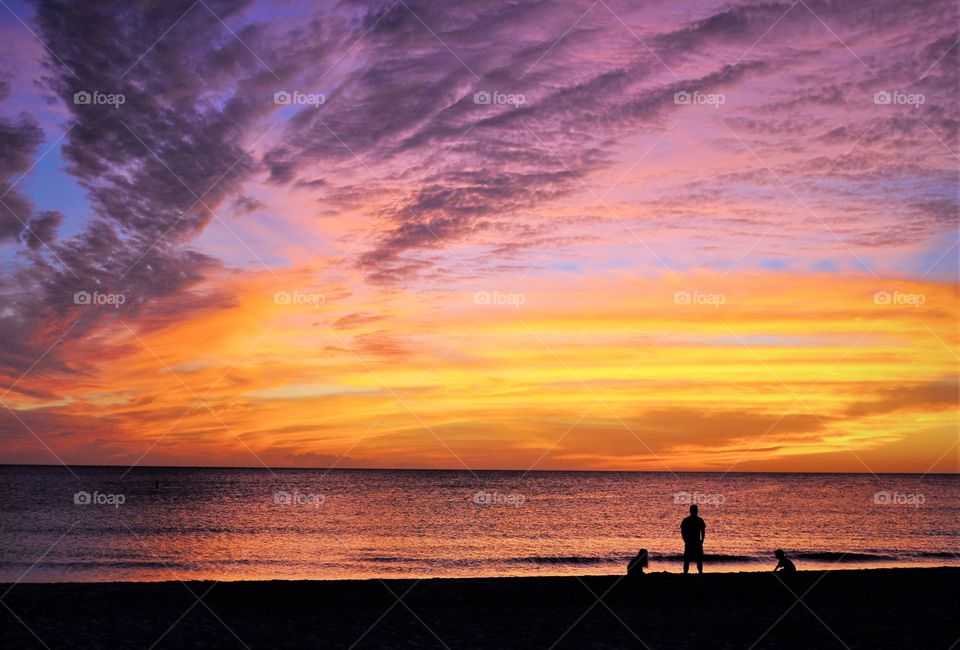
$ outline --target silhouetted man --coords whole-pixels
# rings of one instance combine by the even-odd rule
[[[682,520],[680,527],[681,535],[684,541],[683,572],[688,574],[690,562],[695,560],[698,572],[702,574],[703,544],[705,537],[705,522],[698,515],[698,505],[690,505],[690,515]]]

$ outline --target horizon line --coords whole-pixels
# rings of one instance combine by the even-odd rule
[[[349,471],[390,471],[471,473],[482,472],[508,472],[528,474],[539,473],[613,473],[660,474],[781,474],[862,475],[866,476],[889,475],[934,476],[960,476],[960,472],[889,472],[823,471],[779,471],[665,470],[567,469],[541,469],[469,468],[421,468],[399,467],[314,467],[250,465],[225,466],[207,465],[140,465],[130,466],[122,464],[76,464],[20,463],[0,463],[0,467],[36,467],[65,468],[69,469],[78,467],[89,468],[125,468],[131,471],[138,469],[203,469],[224,470],[222,469],[272,471],[276,470]]]

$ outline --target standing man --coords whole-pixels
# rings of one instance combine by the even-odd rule
[[[703,550],[703,544],[705,537],[705,521],[698,516],[698,505],[690,505],[690,515],[682,520],[680,527],[681,535],[684,541],[683,570],[684,574],[688,573],[690,562],[695,560],[698,572],[702,574]]]

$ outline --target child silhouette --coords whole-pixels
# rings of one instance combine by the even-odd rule
[[[627,572],[628,576],[633,577],[641,576],[644,574],[644,570],[648,565],[648,553],[647,549],[640,549],[636,556],[628,562]]]
[[[782,549],[778,549],[774,551],[775,558],[776,556],[779,560],[773,572],[778,572],[786,574],[792,574],[796,572],[795,564],[788,558]]]

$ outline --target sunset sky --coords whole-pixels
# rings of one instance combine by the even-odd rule
[[[960,208],[960,8],[955,1],[797,2],[389,2],[4,2],[0,22],[0,462],[100,464],[757,471],[960,472],[958,237]]]

